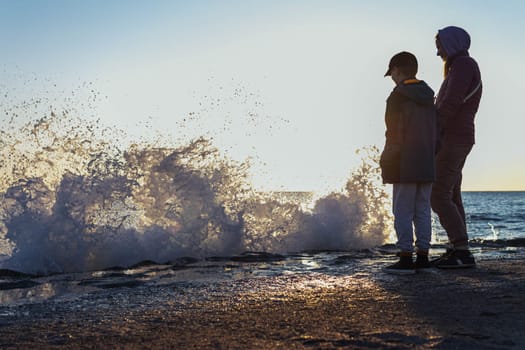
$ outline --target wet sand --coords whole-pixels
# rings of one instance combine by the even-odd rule
[[[525,260],[521,258],[480,260],[477,268],[451,271],[433,269],[410,276],[395,276],[384,274],[380,270],[391,258],[379,262],[345,260],[343,255],[336,274],[330,269],[252,277],[248,269],[225,280],[205,280],[189,283],[124,284],[103,290],[86,293],[71,299],[51,300],[1,308],[0,327],[0,348],[6,349],[245,349],[525,349]]]

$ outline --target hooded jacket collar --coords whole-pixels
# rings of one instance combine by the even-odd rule
[[[395,91],[402,95],[403,95],[417,103],[425,105],[434,103],[434,91],[423,81],[416,79],[407,79],[402,82],[396,86]]]

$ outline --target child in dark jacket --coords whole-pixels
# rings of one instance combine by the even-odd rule
[[[400,258],[398,262],[384,269],[387,273],[410,274],[415,273],[415,269],[430,267],[428,258],[431,236],[431,214],[430,199],[432,183],[435,179],[434,158],[436,143],[436,111],[434,105],[434,91],[423,81],[416,79],[418,66],[416,57],[408,52],[400,52],[392,57],[386,76],[391,76],[396,85],[387,100],[385,117],[386,129],[386,140],[380,163],[384,183],[393,184],[393,206],[394,222]],[[412,257],[414,248],[414,230],[416,238],[417,257],[414,264]]]

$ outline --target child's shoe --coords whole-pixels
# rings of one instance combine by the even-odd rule
[[[415,259],[414,267],[416,270],[421,269],[428,269],[432,267],[430,262],[428,258],[428,254],[419,254],[419,252],[416,256],[416,261]]]
[[[415,274],[416,272],[412,258],[411,252],[410,255],[404,255],[401,252],[400,259],[397,263],[391,265],[384,268],[383,267],[384,272],[392,274],[403,275]]]

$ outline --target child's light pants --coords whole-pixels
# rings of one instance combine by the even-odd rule
[[[428,252],[430,247],[431,233],[431,210],[430,199],[432,188],[432,183],[398,183],[393,185],[393,204],[394,226],[397,236],[397,247],[403,252],[412,252],[414,245],[414,232],[416,237],[415,245],[419,251]]]

